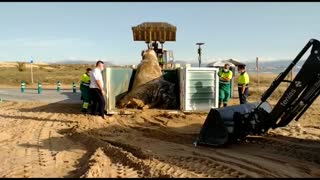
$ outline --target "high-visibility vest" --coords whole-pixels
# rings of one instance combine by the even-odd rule
[[[230,70],[227,71],[229,72],[224,72],[224,71],[220,69],[219,74],[220,77],[227,78],[231,80],[231,79],[233,75],[232,71]],[[219,80],[221,81],[219,82],[228,83],[229,81],[228,82],[224,81]]]
[[[159,59],[159,63],[161,64],[165,63],[163,61],[163,57],[160,57]]]
[[[241,86],[241,88],[244,83],[247,87],[249,84],[249,80],[250,82],[249,77],[249,76],[247,72],[243,72],[245,73],[240,74],[238,81],[238,86]]]
[[[90,85],[90,76],[86,73],[85,72],[82,76],[80,82],[81,80],[81,84],[88,86]]]

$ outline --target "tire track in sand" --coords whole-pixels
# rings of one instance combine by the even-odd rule
[[[123,165],[122,163],[116,162],[112,162],[112,161],[104,152],[102,148],[98,148],[95,152],[90,158],[86,164],[84,164],[85,168],[85,172],[79,177],[86,178],[97,178],[101,177],[110,178],[126,178],[130,177],[137,178],[142,177],[140,172],[128,166]]]
[[[73,164],[77,162],[76,156],[68,157],[68,163],[63,162],[65,153],[58,153],[57,149],[57,143],[62,142],[58,140],[62,137],[57,137],[57,130],[62,128],[57,127],[61,122],[53,120],[59,119],[59,113],[47,113],[43,112],[38,114],[34,121],[30,116],[28,120],[18,120],[25,130],[20,136],[20,140],[17,142],[11,142],[12,150],[10,157],[14,157],[10,160],[15,164],[10,166],[11,170],[5,172],[0,176],[7,177],[61,177],[65,176],[68,172],[68,170],[75,170],[72,168]],[[70,141],[65,145],[73,147],[73,145]],[[38,117],[45,117],[40,120]],[[56,142],[51,142],[53,138]],[[65,139],[62,143],[66,143]],[[57,155],[60,157],[57,160]],[[75,162],[71,162],[74,160]],[[20,158],[13,158],[18,157]]]
[[[262,137],[254,138],[256,137],[251,137],[246,139],[249,141],[244,143],[248,143],[253,144],[260,146],[262,146],[262,148],[267,147],[272,150],[276,152],[278,154],[293,158],[294,158],[305,161],[312,162],[318,164],[320,164],[320,157],[319,148],[314,148],[302,145],[301,145],[287,141],[284,142],[280,140],[270,137]]]
[[[240,178],[251,177],[251,175],[245,173],[237,170],[231,166],[229,166],[230,164],[234,165],[237,162],[231,162],[223,161],[219,159],[214,159],[211,157],[206,157],[205,155],[194,153],[198,156],[166,156],[165,158],[154,155],[149,155],[140,148],[131,145],[113,141],[103,140],[113,145],[121,148],[131,153],[137,157],[141,159],[145,159],[151,157],[155,159],[149,163],[153,168],[157,169],[165,174],[169,174],[173,177],[179,177],[177,178],[186,177],[236,177]],[[267,177],[274,177],[267,173],[266,174],[267,170],[265,171],[254,169],[247,166],[238,165],[243,169],[247,171],[254,172],[257,174],[263,174]],[[173,175],[172,172],[177,172]],[[204,157],[206,158],[199,158]]]
[[[70,138],[75,139],[73,140],[79,141],[86,145],[86,146],[95,148],[96,149],[100,147],[105,154],[109,157],[112,162],[112,163],[119,164],[126,169],[131,168],[136,171],[142,177],[171,177],[171,175],[166,173],[166,172],[161,171],[161,169],[155,167],[150,163],[154,162],[155,164],[159,164],[159,162],[151,157],[147,158],[138,158],[146,156],[142,154],[135,156],[130,152],[127,151],[120,147],[116,146],[113,145],[105,141],[98,139],[93,136],[88,134],[86,135],[79,133],[73,133],[73,134]]]
[[[227,166],[211,160],[205,160],[194,157],[190,158],[186,158],[168,157],[164,159],[153,155],[149,155],[144,152],[139,148],[136,148],[127,144],[123,144],[118,142],[114,142],[106,140],[102,140],[101,138],[97,139],[95,135],[89,134],[74,133],[73,138],[81,141],[88,146],[94,146],[91,144],[95,141],[96,147],[101,147],[106,155],[106,156],[110,157],[111,161],[117,164],[122,164],[121,167],[127,167],[124,169],[132,168],[137,171],[141,171],[143,177],[178,177],[176,178],[186,177],[251,177],[243,173]],[[114,169],[114,166],[110,165],[110,167]],[[124,176],[119,175],[120,178]]]
[[[31,130],[25,132],[24,137],[29,139],[23,139],[22,141],[26,142],[27,141],[26,147],[21,152],[21,147],[15,147],[13,146],[12,150],[12,154],[14,154],[14,157],[24,157],[21,159],[13,159],[13,161],[16,165],[10,167],[14,168],[3,176],[6,177],[31,177],[31,173],[32,175],[35,172],[39,171],[39,162],[40,160],[38,142],[38,138],[41,128],[41,126],[43,126],[45,122],[35,122],[31,124],[34,125],[28,129],[30,129]]]
[[[29,148],[24,148],[18,144],[34,140],[34,143],[36,143],[36,138],[35,134],[38,129],[40,122],[27,121],[22,118],[23,117],[19,118],[19,116],[15,116],[11,119],[15,120],[11,122],[12,126],[6,127],[6,131],[12,132],[12,136],[10,141],[7,141],[6,145],[11,149],[8,155],[7,161],[9,161],[14,165],[9,165],[10,171],[4,171],[2,177],[29,177],[29,172],[31,164],[33,164],[34,156],[38,152],[33,151]],[[19,108],[23,106],[23,104],[16,102],[8,102],[8,107],[0,110],[8,114],[19,114]],[[5,164],[4,167],[8,167]],[[8,113],[9,109],[11,111]]]
[[[51,167],[47,164],[50,160],[46,151],[48,151],[44,149],[47,148],[42,142],[42,140],[50,139],[50,135],[49,135],[51,131],[43,131],[46,127],[50,126],[48,122],[49,121],[42,120],[44,121],[36,121],[31,124],[33,125],[28,128],[32,130],[27,132],[22,136],[29,139],[23,140],[28,142],[24,145],[24,159],[26,159],[26,161],[22,162],[23,168],[15,169],[6,175],[8,177],[43,177],[44,175],[42,169],[45,168],[49,168]],[[48,116],[48,120],[49,119],[55,116],[51,114],[51,115]],[[51,124],[55,123],[51,121]],[[19,163],[18,164],[21,166]]]

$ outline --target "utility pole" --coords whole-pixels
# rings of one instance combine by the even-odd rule
[[[258,92],[260,96],[260,85],[259,72],[259,60],[257,56],[256,59],[256,66],[257,78],[257,82]]]
[[[31,81],[33,85],[33,71],[32,70],[33,58],[31,56],[30,60],[31,74]]]
[[[197,46],[198,44],[198,54],[199,68],[201,65],[201,49],[202,51],[201,46],[202,45],[206,44],[204,43],[196,43]]]

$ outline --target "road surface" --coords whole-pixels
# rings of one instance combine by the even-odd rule
[[[72,92],[72,90],[62,90],[59,92],[55,91],[57,90],[49,89],[43,89],[40,95],[37,90],[38,89],[27,89],[22,93],[20,89],[18,88],[0,88],[0,98],[4,101],[28,102],[33,102],[54,103],[68,103],[77,104],[82,102],[80,99],[81,93],[78,91],[75,93]]]

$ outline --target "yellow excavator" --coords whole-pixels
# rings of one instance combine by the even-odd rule
[[[168,23],[164,22],[145,22],[136,26],[132,27],[133,36],[133,40],[136,41],[144,41],[147,45],[147,49],[152,49],[156,52],[158,59],[159,63],[162,68],[167,66],[166,65],[170,62],[174,62],[173,51],[171,50],[167,50],[163,48],[163,44],[167,41],[176,41],[176,32],[177,28],[174,26]],[[142,51],[142,55],[143,53],[145,51]],[[159,45],[160,42],[160,47]]]

